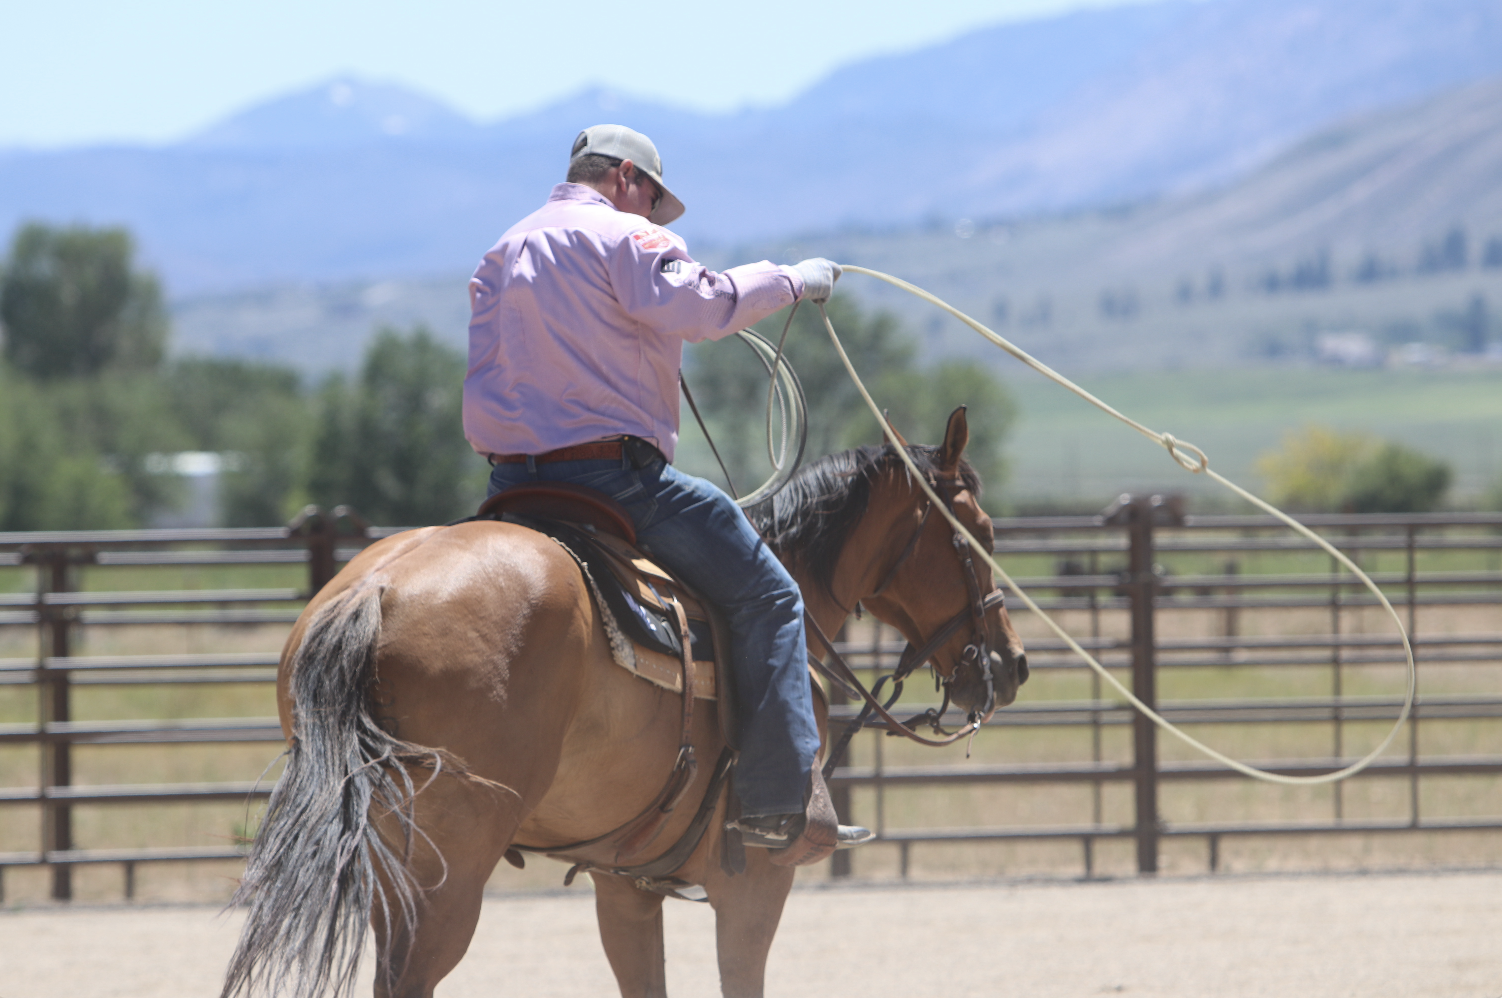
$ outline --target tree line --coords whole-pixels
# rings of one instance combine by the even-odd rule
[[[1017,414],[1016,405],[997,375],[970,360],[924,358],[919,340],[891,312],[868,313],[847,296],[836,294],[826,306],[830,321],[874,399],[887,408],[887,419],[910,443],[933,443],[941,437],[948,416],[957,405],[969,406],[970,443],[966,454],[994,494],[1007,478],[1003,444]],[[732,338],[689,347],[684,371],[733,480],[745,493],[769,471],[769,464],[760,458],[766,447],[767,370],[743,344]],[[775,346],[780,341],[808,399],[808,458],[857,446],[882,443],[882,432],[833,349],[817,307],[805,304],[795,310],[785,336],[789,312],[782,310],[757,325],[754,329]],[[724,484],[701,457],[695,470]]]
[[[219,520],[226,527],[282,524],[307,504],[352,506],[373,524],[410,525],[445,522],[472,513],[483,497],[488,468],[462,438],[461,397],[466,358],[424,328],[378,330],[356,371],[311,381],[290,367],[255,360],[171,355],[170,326],[159,280],[138,265],[132,236],[122,228],[55,227],[29,223],[15,232],[0,280],[0,531],[142,527],[183,500],[181,477],[163,472],[165,455],[197,451],[220,455]],[[955,404],[971,405],[971,458],[993,488],[1004,480],[1003,441],[1016,409],[997,378],[978,365],[956,360],[924,362],[917,339],[890,314],[864,312],[848,298],[835,297],[829,313],[851,355],[899,430],[915,442],[935,440]],[[721,451],[742,483],[754,477],[755,456],[764,445],[765,372],[738,341],[691,347],[686,371]],[[815,308],[804,307],[795,314],[786,349],[811,402],[807,459],[858,444],[881,442],[880,433],[831,349]],[[720,478],[691,445],[680,452],[694,473]],[[779,313],[760,326],[775,343],[786,316]]]
[[[283,524],[307,504],[352,506],[373,524],[408,525],[446,522],[472,512],[483,497],[488,468],[462,438],[461,400],[466,358],[424,328],[378,330],[356,371],[311,382],[289,366],[242,359],[170,356],[168,318],[159,281],[137,265],[130,233],[118,228],[54,227],[31,223],[15,233],[0,281],[0,531],[135,528],[182,501],[184,482],[163,470],[163,456],[194,450],[221,456],[219,521],[228,527]],[[889,313],[863,311],[849,296],[835,296],[827,311],[848,352],[897,429],[914,442],[934,440],[955,405],[970,406],[970,457],[991,490],[990,509],[1004,509],[995,496],[1006,479],[1004,444],[1017,407],[990,370],[966,360],[925,358],[918,339]],[[1290,436],[1259,464],[1270,498],[1294,511],[1405,512],[1442,508],[1454,474],[1447,464],[1398,443],[1311,427]],[[743,493],[764,476],[766,371],[744,345],[730,339],[688,348],[684,369],[721,455]],[[852,446],[881,442],[880,432],[831,347],[816,307],[795,311],[784,347],[808,398],[810,430],[805,460]],[[679,465],[724,482],[685,415]],[[774,343],[782,337],[786,312],[760,323],[757,330]],[[1502,507],[1502,481],[1486,504]]]
[[[251,360],[168,356],[169,325],[160,283],[136,264],[133,241],[125,229],[26,225],[15,234],[0,281],[0,319],[4,340],[0,377],[0,531],[141,527],[182,500],[184,482],[163,470],[161,456],[195,450],[221,455],[220,519],[227,526],[282,524],[306,504],[352,504],[371,522],[398,524],[444,522],[472,510],[483,496],[486,467],[461,438],[460,396],[466,360],[425,329],[379,331],[354,376],[338,374],[312,385],[290,367]]]

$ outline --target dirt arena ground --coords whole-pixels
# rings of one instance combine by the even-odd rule
[[[1150,996],[1157,998],[1356,998],[1502,998],[1502,870],[1472,873],[1231,877],[1065,883],[993,882],[934,886],[857,885],[797,890],[790,901],[769,968],[769,994],[900,998]],[[240,920],[205,907],[91,907],[68,910],[41,908],[0,913],[0,998],[201,998],[215,993]],[[615,995],[614,983],[597,941],[588,891],[560,895],[490,898],[468,957],[438,991],[446,998],[512,995],[579,998]],[[667,902],[670,989],[678,996],[717,995],[711,915],[706,906]]]

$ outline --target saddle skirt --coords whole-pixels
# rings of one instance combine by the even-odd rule
[[[616,664],[653,684],[681,694],[683,684],[681,650],[676,615],[668,600],[675,600],[682,605],[688,622],[695,699],[718,700],[714,611],[670,574],[617,536],[601,532],[588,537],[605,555],[611,573],[604,580],[591,575]],[[616,592],[624,597],[625,612],[621,612],[621,601],[611,598]]]
[[[690,658],[695,699],[717,701],[728,680],[728,659],[715,651],[728,649],[728,636],[716,609],[637,548],[629,515],[607,495],[571,483],[543,482],[511,488],[486,500],[476,518],[503,519],[546,533],[575,559],[590,586],[617,665],[652,684],[679,694],[683,691],[682,643],[674,600],[683,607],[690,636]],[[720,705],[722,729],[729,720],[724,704]]]

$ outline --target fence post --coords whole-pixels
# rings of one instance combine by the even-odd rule
[[[829,788],[831,803],[837,815],[843,821],[852,821],[852,795],[850,785],[841,783]],[[831,856],[830,874],[831,878],[849,878],[852,874],[851,851],[841,850],[836,852]],[[848,704],[848,698],[838,684],[828,684],[830,703],[833,707]],[[848,641],[848,622],[843,622],[834,640],[842,645]],[[850,757],[848,751],[843,765],[850,766]],[[830,736],[833,741],[837,737],[832,731]]]
[[[315,505],[308,505],[288,523],[289,535],[306,537],[309,555],[309,599],[316,595],[337,573],[336,549],[340,523],[346,521],[353,527],[351,536],[368,537],[368,523],[351,507],[344,505],[337,506],[330,514]]]
[[[289,535],[305,537],[308,551],[309,579],[308,599],[312,599],[335,575],[335,563],[334,554],[337,526],[318,505],[307,505],[288,524]]]
[[[1224,609],[1223,636],[1228,639],[1223,655],[1228,659],[1234,656],[1230,641],[1239,635],[1239,609],[1233,603],[1238,594],[1236,587],[1232,585],[1226,587],[1224,592],[1228,602]],[[1239,563],[1235,558],[1224,561],[1223,574],[1228,578],[1234,580],[1239,574]]]
[[[1178,496],[1134,496],[1124,493],[1105,513],[1106,524],[1127,526],[1129,542],[1128,565],[1123,581],[1130,600],[1133,693],[1150,708],[1157,710],[1155,664],[1154,606],[1160,584],[1154,562],[1153,526],[1182,524],[1182,498]],[[1139,874],[1152,875],[1158,871],[1159,833],[1157,731],[1155,724],[1138,711],[1133,715],[1134,771],[1137,860]]]
[[[41,804],[41,848],[44,854],[69,851],[74,847],[70,805],[56,801],[51,791],[71,785],[71,742],[64,734],[47,734],[47,727],[71,721],[70,674],[67,669],[49,666],[49,659],[67,659],[71,654],[71,628],[76,616],[75,608],[50,601],[48,595],[72,591],[71,567],[74,560],[65,546],[49,546],[24,551],[23,560],[36,566],[37,580],[35,608],[39,627],[38,696],[38,726],[41,730],[39,785],[43,798]],[[51,898],[64,902],[72,898],[71,865],[51,865]]]

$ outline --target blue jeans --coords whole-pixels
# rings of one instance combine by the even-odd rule
[[[679,472],[660,458],[638,470],[624,457],[619,460],[589,460],[495,465],[490,478],[489,495],[531,481],[570,481],[609,494],[631,514],[641,548],[724,612],[731,635],[731,670],[735,680],[742,749],[736,766],[735,785],[744,816],[802,812],[804,788],[820,745],[812,708],[803,622],[803,604],[798,586],[732,500],[712,483]]]

